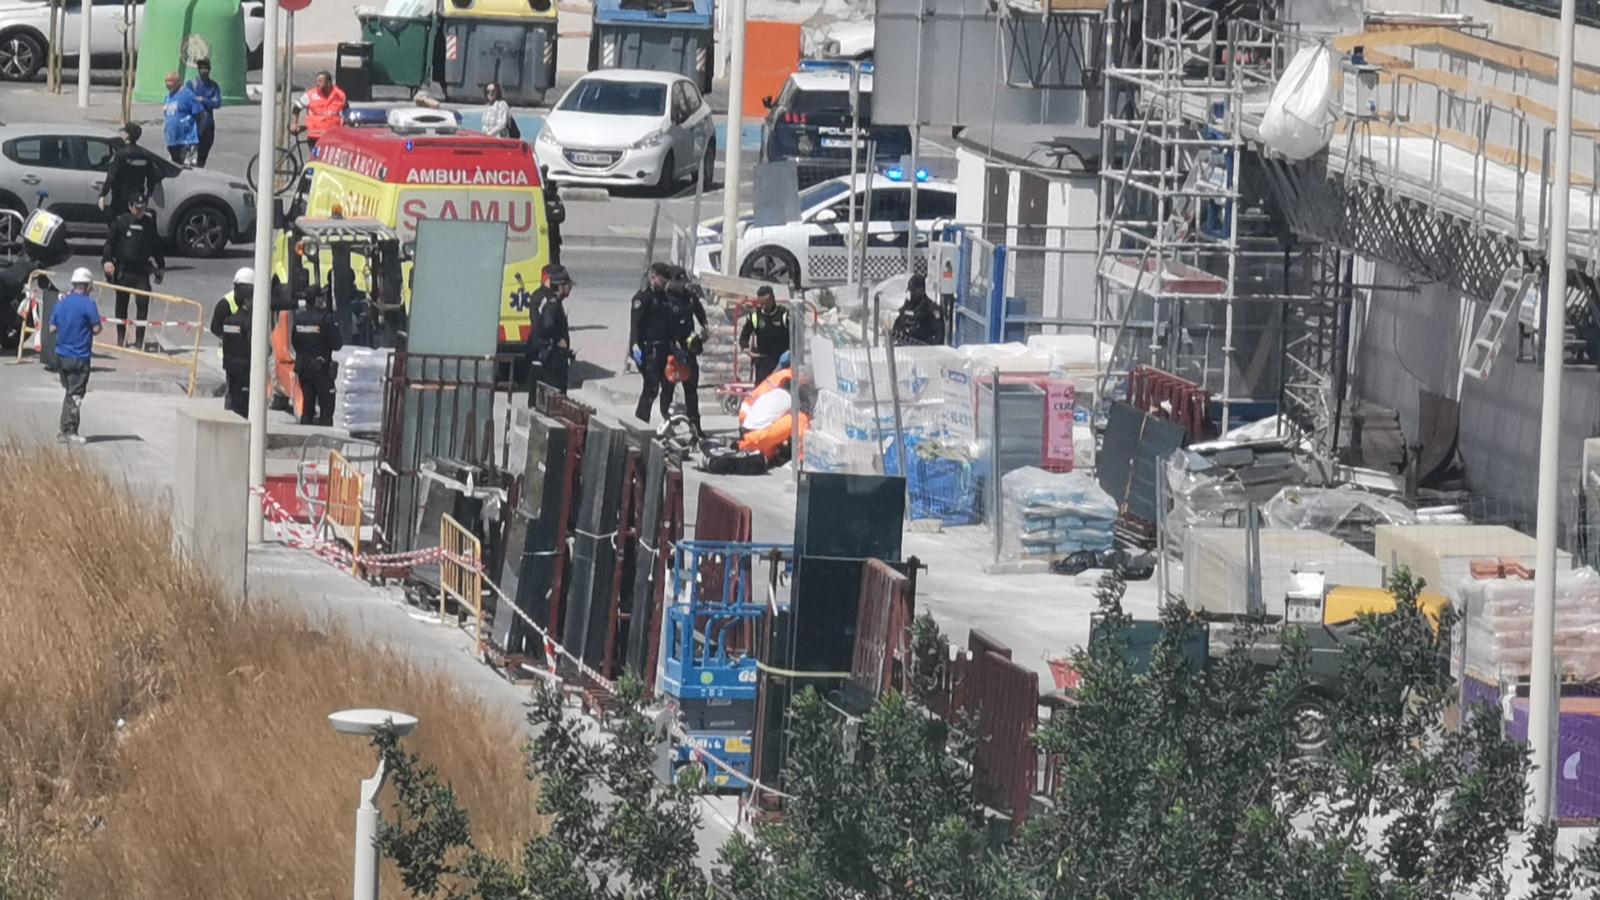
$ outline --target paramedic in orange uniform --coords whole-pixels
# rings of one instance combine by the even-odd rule
[[[307,90],[296,103],[297,111],[304,115],[304,121],[291,125],[291,131],[295,133],[304,132],[309,144],[314,147],[320,138],[329,130],[343,126],[342,114],[347,107],[346,95],[333,81],[331,74],[325,70],[317,73],[313,87]]]

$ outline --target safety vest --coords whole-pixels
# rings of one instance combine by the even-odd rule
[[[341,114],[347,105],[345,92],[335,85],[325,97],[313,87],[304,94],[304,105],[307,111],[306,128],[307,135],[311,138],[320,138],[327,130],[342,126]]]
[[[239,313],[239,306],[236,299],[234,290],[229,290],[222,299],[228,304],[229,314],[232,315]],[[219,362],[224,359],[223,352],[220,345],[217,352]]]

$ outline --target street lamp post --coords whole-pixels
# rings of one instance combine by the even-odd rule
[[[725,29],[732,32],[724,37],[730,41],[729,88],[726,133],[723,220],[722,225],[722,273],[728,275],[738,275],[737,249],[739,237],[737,229],[740,203],[742,156],[742,111],[745,73],[746,15],[746,0],[731,0]]]
[[[384,761],[380,758],[377,769],[371,778],[361,780],[360,799],[356,812],[353,887],[353,900],[379,900],[379,857],[375,843],[380,819],[376,799],[383,786],[386,775]],[[370,738],[386,726],[402,737],[413,732],[419,721],[406,713],[378,709],[352,709],[329,714],[329,720],[336,732]]]
[[[77,104],[79,108],[88,108],[90,104],[90,90],[92,67],[91,41],[92,37],[92,17],[90,4],[84,2],[79,5],[79,48],[77,72]]]
[[[273,173],[275,158],[275,111],[278,74],[277,31],[278,0],[267,0],[264,19],[259,133],[254,261],[257,289],[251,312],[251,342],[248,404],[249,438],[249,481],[250,491],[247,536],[249,543],[261,543],[264,535],[263,512],[258,494],[265,489],[265,465],[269,347],[268,336],[272,328],[271,314],[272,243],[276,200]]]
[[[1531,815],[1536,822],[1549,822],[1552,813],[1558,727],[1557,693],[1554,652],[1556,554],[1560,417],[1566,322],[1565,309],[1567,285],[1575,15],[1575,0],[1561,0],[1556,127],[1547,287],[1545,294],[1546,318],[1542,342],[1544,355],[1536,520],[1535,603],[1533,616],[1528,735],[1531,747]]]

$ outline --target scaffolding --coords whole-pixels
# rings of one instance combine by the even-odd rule
[[[1240,219],[1240,167],[1244,145],[1241,126],[1241,84],[1222,64],[1225,41],[1219,12],[1182,0],[1166,0],[1160,22],[1143,19],[1144,4],[1116,0],[1108,26],[1101,164],[1102,229],[1097,257],[1097,339],[1111,348],[1111,362],[1098,378],[1097,393],[1101,399],[1119,391],[1134,366],[1144,363],[1197,383],[1220,399],[1223,430],[1227,430],[1234,401],[1232,365]],[[1215,315],[1222,319],[1219,335]]]

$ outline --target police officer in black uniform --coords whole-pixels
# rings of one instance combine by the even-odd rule
[[[253,293],[255,284],[255,271],[249,267],[240,269],[235,273],[233,289],[219,300],[213,309],[210,330],[222,343],[222,363],[226,381],[225,408],[242,417],[248,417],[248,394],[251,350],[250,346]]]
[[[153,158],[137,145],[143,130],[137,123],[125,123],[119,133],[120,143],[109,161],[99,200],[100,209],[116,215],[126,208],[129,200],[136,196],[147,196],[153,192],[161,177]]]
[[[892,327],[892,333],[896,343],[918,345],[935,345],[943,343],[945,331],[941,306],[927,294],[925,288],[925,277],[921,274],[913,274],[908,281],[908,297],[899,309]]]
[[[548,166],[541,166],[541,180],[545,205],[550,263],[554,265],[561,262],[561,225],[565,222],[566,212],[564,201],[560,198],[558,185],[549,179]]]
[[[542,285],[533,295],[531,338],[529,342],[530,368],[536,386],[529,389],[529,404],[533,404],[537,391],[536,384],[545,384],[563,394],[567,393],[570,364],[575,355],[570,347],[570,331],[564,302],[576,284],[562,265],[552,264],[545,268]]]
[[[301,425],[332,426],[335,400],[335,366],[331,355],[345,344],[338,321],[327,307],[327,294],[319,289],[305,306],[296,310],[292,317],[291,343],[295,354],[294,368],[302,397]]]
[[[760,384],[777,368],[778,361],[790,347],[790,322],[787,310],[779,305],[771,287],[763,286],[757,289],[757,298],[760,305],[747,316],[742,326],[739,336],[740,347],[752,354],[753,374],[753,383]]]
[[[161,237],[154,216],[145,210],[145,196],[137,194],[129,197],[127,211],[112,221],[102,252],[103,271],[115,285],[149,291],[152,286],[152,272],[156,285],[163,281],[165,264]],[[118,323],[117,328],[118,344],[143,349],[145,334],[144,325],[137,326],[133,345],[125,344],[126,325]],[[115,295],[115,316],[120,319],[127,319],[129,295],[128,291],[117,291]],[[137,321],[144,321],[148,315],[149,298],[143,294],[133,295]]]
[[[672,326],[672,354],[676,355],[683,374],[681,381],[684,394],[685,413],[696,436],[703,436],[698,401],[698,388],[699,376],[698,357],[703,349],[703,337],[707,324],[707,315],[697,287],[689,283],[685,272],[680,268],[675,268],[672,279],[666,283],[665,290]],[[662,392],[662,406],[664,417],[669,412],[675,387],[672,381],[664,381]]]
[[[642,392],[635,410],[636,417],[647,424],[650,420],[651,407],[660,392],[663,418],[669,415],[671,395],[662,389],[665,382],[665,370],[673,339],[673,323],[671,310],[665,287],[672,274],[672,266],[658,261],[650,266],[645,287],[633,296],[631,308],[630,348],[642,377]]]

